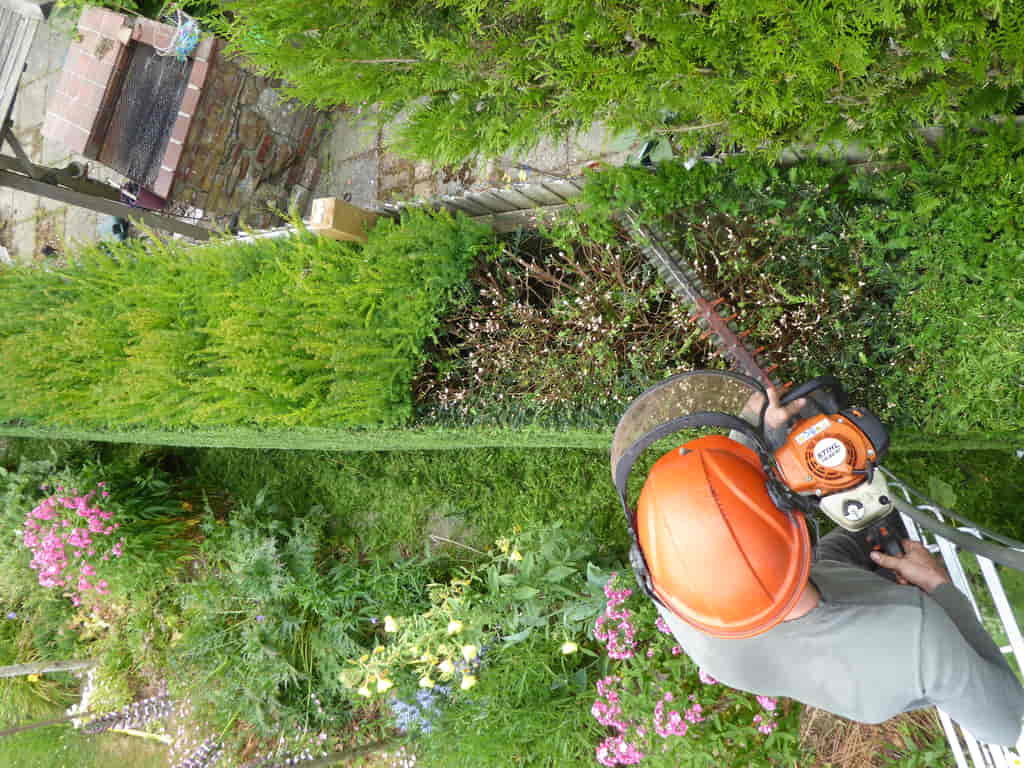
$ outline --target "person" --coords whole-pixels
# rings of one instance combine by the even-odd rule
[[[1024,710],[1024,689],[999,649],[979,623],[970,603],[923,545],[906,538],[902,557],[865,552],[854,536],[839,528],[823,537],[812,552],[804,516],[779,510],[765,487],[763,469],[754,451],[737,441],[718,434],[694,440],[664,455],[650,470],[637,505],[634,531],[656,607],[684,651],[707,673],[726,685],[756,694],[787,697],[855,721],[877,724],[904,712],[938,706],[978,740],[1011,747],[1019,741]],[[781,407],[775,389],[767,389],[766,431],[783,429],[804,403]]]

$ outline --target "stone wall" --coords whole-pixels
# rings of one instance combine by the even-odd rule
[[[223,226],[238,224],[254,228],[272,227],[283,221],[273,210],[286,212],[296,207],[301,215],[308,214],[312,193],[317,186],[321,169],[318,155],[321,142],[332,126],[331,115],[285,100],[274,88],[281,83],[251,74],[220,50],[206,79],[202,96],[191,125],[170,197],[177,204],[203,210],[203,217]]]

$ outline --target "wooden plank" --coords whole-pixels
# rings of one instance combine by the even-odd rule
[[[543,188],[559,197],[562,201],[567,201],[579,196],[582,191],[582,187],[570,181],[549,181],[542,184]]]
[[[0,74],[0,122],[7,115],[14,98],[35,34],[39,21],[24,19],[16,32],[14,41],[10,48],[9,58],[5,62],[3,70]]]
[[[147,226],[168,231],[198,240],[206,240],[212,235],[211,229],[180,220],[173,217],[130,206],[126,204],[64,188],[8,171],[0,170],[0,187],[7,187],[106,214],[144,222]]]
[[[466,197],[477,202],[486,209],[489,213],[496,213],[517,210],[518,206],[514,205],[499,197],[492,190],[485,190]]]
[[[479,215],[479,209],[474,210],[472,206],[466,204],[463,198],[450,197],[446,197],[441,200],[442,206],[454,212],[460,212],[470,216]]]
[[[541,184],[530,184],[519,188],[519,192],[524,196],[533,201],[535,205],[541,206],[550,205],[559,205],[564,202],[562,198],[546,189]]]
[[[522,192],[514,188],[503,188],[499,190],[491,190],[496,194],[519,209],[528,209],[538,206],[535,202],[528,197],[522,194]]]
[[[457,200],[460,208],[472,216],[476,216],[489,214],[493,212],[488,207],[483,205],[471,197],[465,196],[454,198],[447,202],[453,202]]]
[[[562,211],[569,210],[571,206],[564,204],[560,205],[518,210],[477,217],[474,220],[490,224],[496,233],[505,233],[534,227],[538,221],[552,219]]]
[[[0,9],[8,9],[18,16],[34,21],[41,21],[45,18],[39,6],[42,2],[28,2],[28,0],[0,0]]]

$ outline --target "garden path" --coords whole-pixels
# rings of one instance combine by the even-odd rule
[[[394,201],[421,200],[503,186],[513,182],[541,183],[579,175],[587,165],[598,162],[619,166],[637,152],[642,142],[635,136],[613,136],[600,125],[560,142],[546,139],[528,153],[451,168],[438,168],[401,157],[388,148],[400,119],[380,130],[354,108],[342,107],[326,113],[303,108],[273,93],[272,82],[246,72],[238,94],[204,99],[219,108],[221,100],[246,113],[234,117],[239,126],[236,136],[208,129],[196,140],[190,135],[181,164],[188,169],[172,188],[169,210],[180,215],[195,214],[223,226],[240,217],[249,226],[266,227],[280,221],[269,210],[294,205],[307,216],[312,197],[349,197],[353,203],[372,209]],[[89,163],[91,176],[118,186],[126,180],[116,172],[69,150],[57,140],[42,135],[46,106],[55,92],[70,48],[77,14],[55,12],[47,23],[41,24],[30,52],[14,112],[15,130],[33,161],[58,168],[72,161]],[[12,189],[0,188],[0,242],[19,263],[40,260],[48,247],[61,251],[75,242],[90,243],[109,235],[110,217]],[[225,61],[219,65],[225,79],[239,81],[237,67]],[[218,81],[215,67],[208,86],[212,94]],[[213,118],[204,123],[231,122]]]
[[[321,176],[314,197],[350,197],[351,203],[372,209],[389,202],[431,199],[445,195],[458,195],[506,185],[511,182],[540,183],[562,178],[579,176],[587,166],[596,163],[620,165],[635,157],[644,141],[635,135],[614,135],[599,123],[590,130],[560,141],[545,138],[531,151],[453,168],[436,168],[429,163],[409,161],[390,150],[391,138],[402,119],[397,120],[380,130],[375,127],[372,113],[342,107],[334,112],[334,128],[321,147]]]
[[[27,67],[21,78],[13,115],[15,135],[19,138],[31,160],[42,165],[61,167],[73,161],[91,163],[93,177],[119,185],[124,180],[116,172],[98,165],[70,151],[59,142],[41,135],[48,99],[56,89],[71,40],[72,18],[55,11],[48,22],[39,25],[27,61]],[[21,263],[40,259],[46,246],[59,250],[72,241],[93,242],[100,238],[99,229],[107,217],[94,212],[5,187],[0,187],[0,244],[7,248],[12,259]]]

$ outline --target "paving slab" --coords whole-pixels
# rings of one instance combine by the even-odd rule
[[[10,228],[11,233],[8,248],[12,257],[19,263],[29,263],[34,260],[36,252],[36,222],[33,217],[13,224]]]
[[[70,206],[67,210],[64,221],[64,249],[73,249],[77,246],[90,244],[97,241],[99,224],[104,215],[76,206]]]

